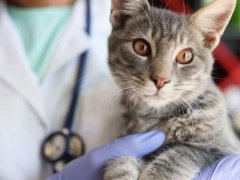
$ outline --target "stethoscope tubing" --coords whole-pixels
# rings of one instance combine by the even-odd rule
[[[79,56],[79,60],[77,70],[76,79],[76,83],[73,88],[72,93],[72,95],[68,111],[64,122],[63,129],[59,131],[53,133],[48,136],[47,137],[44,141],[41,148],[41,152],[42,156],[45,160],[51,164],[52,164],[53,170],[55,173],[54,165],[59,161],[67,163],[77,157],[74,156],[69,153],[70,151],[70,142],[71,138],[73,138],[77,139],[80,145],[82,145],[82,146],[79,150],[79,154],[81,154],[77,156],[81,156],[84,152],[84,142],[82,138],[77,134],[72,132],[72,128],[74,121],[75,114],[77,109],[77,104],[80,99],[82,88],[81,86],[83,83],[84,72],[86,64],[88,53],[88,51],[85,51],[84,53]],[[64,150],[57,158],[52,157],[49,157],[44,153],[49,143],[51,144],[51,140],[52,140],[56,137],[62,137],[60,138],[64,140],[63,146]],[[91,27],[91,15],[90,0],[86,0],[86,32],[90,37]]]
[[[73,123],[77,106],[77,101],[81,100],[80,99],[81,91],[81,86],[83,83],[84,72],[86,64],[87,54],[88,56],[88,51],[87,51],[80,55],[79,60],[79,65],[77,70],[76,83],[73,89],[72,94],[71,102],[69,107],[68,112],[65,119],[64,128],[71,130]],[[90,37],[91,31],[91,13],[90,0],[86,0],[86,32]]]

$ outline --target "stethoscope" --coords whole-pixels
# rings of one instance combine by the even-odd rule
[[[46,161],[52,165],[53,172],[57,172],[63,169],[64,166],[69,162],[75,159],[84,154],[84,143],[81,137],[77,134],[71,131],[77,104],[77,101],[79,101],[81,86],[83,80],[84,70],[86,64],[86,60],[88,52],[87,51],[79,56],[79,63],[77,71],[76,79],[76,83],[73,88],[72,92],[72,96],[68,112],[66,116],[65,122],[62,130],[53,133],[48,136],[43,142],[41,150],[42,156]],[[86,31],[88,35],[90,35],[91,25],[91,19],[90,0],[86,0]]]

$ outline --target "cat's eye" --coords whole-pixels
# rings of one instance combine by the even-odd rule
[[[192,62],[194,55],[193,57],[193,53],[191,49],[184,49],[182,50],[177,54],[176,61],[181,64],[188,64]]]
[[[133,44],[133,48],[136,53],[141,56],[148,56],[151,52],[151,48],[149,44],[146,40],[142,39],[138,39],[134,41]]]

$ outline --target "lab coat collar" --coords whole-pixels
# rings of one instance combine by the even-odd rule
[[[27,60],[27,58],[21,39],[13,22],[9,16],[7,12],[7,8],[4,2],[0,1],[0,37],[1,41],[0,46],[0,80],[2,81],[22,96],[37,115],[41,121],[45,128],[49,127],[49,121],[46,116],[46,112],[43,106],[41,95],[41,86],[31,68]],[[54,54],[52,63],[47,74],[46,78],[51,75],[65,65],[70,61],[74,59],[80,54],[84,52],[88,47],[88,37],[84,30],[85,28],[85,0],[80,0],[75,3],[75,5],[73,9],[73,13],[67,25]]]
[[[22,96],[37,115],[41,119],[42,125],[46,127],[46,117],[44,117],[44,113],[43,108],[40,101],[40,90],[37,78],[34,75],[31,69],[29,63],[28,65],[26,54],[23,46],[21,42],[20,36],[17,32],[16,28],[13,23],[11,19],[8,15],[6,6],[4,2],[0,2],[0,37],[1,41],[0,46],[0,80],[2,81],[11,88],[17,92]]]
[[[77,0],[73,8],[73,11],[69,21],[68,22],[63,33],[63,35],[59,42],[53,57],[53,60],[51,64],[47,73],[46,78],[54,73],[69,63],[70,61],[75,60],[84,52],[89,48],[89,44],[90,38],[85,31],[86,27],[86,10],[85,5],[86,1],[84,0]]]

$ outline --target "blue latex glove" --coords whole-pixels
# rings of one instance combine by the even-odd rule
[[[220,160],[207,167],[207,168],[198,173],[194,180],[240,180],[240,156],[233,155],[231,156],[227,156]]]
[[[107,162],[111,159],[116,158],[120,156],[128,156],[141,157],[146,155],[154,151],[162,145],[165,139],[165,135],[159,131],[152,131],[145,134],[138,134],[132,135],[119,139],[115,140],[109,144],[96,149],[77,159],[65,166],[65,168],[60,172],[48,178],[48,180],[100,180],[102,176],[103,170]]]

